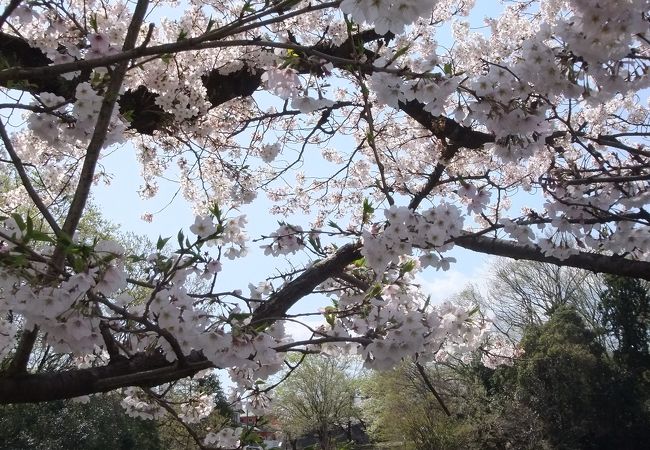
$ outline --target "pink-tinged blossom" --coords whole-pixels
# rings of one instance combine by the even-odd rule
[[[271,255],[275,256],[291,254],[295,253],[304,247],[303,234],[303,230],[301,226],[287,225],[281,225],[277,230],[270,234],[269,239],[271,239],[272,243],[262,246],[264,250],[265,255]]]
[[[522,348],[517,346],[501,337],[495,337],[488,342],[482,349],[481,362],[484,366],[493,369],[503,365],[513,365],[517,358],[523,357],[524,351]]]
[[[222,270],[222,265],[220,261],[216,259],[211,259],[206,265],[206,271],[211,274],[214,275],[218,273]]]
[[[48,108],[61,105],[65,103],[65,98],[48,92],[45,92],[40,94],[38,98],[44,106]]]
[[[123,267],[114,265],[110,265],[104,272],[101,278],[97,283],[95,287],[95,291],[104,295],[109,295],[127,287],[127,275]]]
[[[199,237],[203,239],[216,233],[217,229],[213,222],[212,217],[208,216],[196,216],[194,224],[190,227],[190,231]]]
[[[266,70],[262,76],[262,80],[265,84],[268,90],[283,99],[288,99],[297,95],[301,86],[301,82],[296,71],[290,68],[283,69],[271,68]]]
[[[224,428],[216,433],[210,432],[205,436],[204,443],[206,445],[215,445],[220,448],[229,449],[238,448],[240,445],[240,439],[243,429],[241,428]]]
[[[141,392],[138,388],[130,388],[132,387],[124,389],[124,397],[120,404],[125,410],[126,414],[131,417],[146,419],[158,419],[164,417],[166,411],[159,405],[150,401],[145,400],[145,394]]]
[[[281,150],[281,146],[278,142],[274,144],[269,144],[263,145],[260,151],[260,155],[263,161],[267,163],[271,163],[277,156]]]
[[[436,1],[426,0],[345,0],[340,5],[341,10],[352,17],[355,22],[374,24],[375,31],[381,35],[390,32],[398,34],[404,31],[404,27],[412,23],[419,18],[431,13]]]
[[[110,44],[109,40],[107,36],[101,33],[93,33],[88,36],[88,40],[91,50],[95,51],[98,56],[108,51]]]

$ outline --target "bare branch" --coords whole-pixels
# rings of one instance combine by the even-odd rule
[[[511,241],[490,238],[483,236],[464,236],[455,239],[456,244],[466,249],[488,254],[506,257],[510,258],[544,262],[562,266],[569,266],[597,272],[650,280],[650,262],[625,258],[621,256],[581,252],[570,256],[566,260],[551,256],[546,256],[538,246],[526,245],[521,245]]]

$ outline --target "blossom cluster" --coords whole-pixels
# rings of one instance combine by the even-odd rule
[[[136,388],[126,388],[123,393],[124,397],[121,402],[121,404],[128,416],[137,418],[146,419],[157,419],[162,418],[165,414],[165,410],[159,405],[146,400],[141,391]]]
[[[453,248],[453,238],[461,235],[464,218],[457,206],[446,203],[442,203],[435,207],[419,213],[405,207],[394,206],[388,209],[384,213],[387,223],[383,230],[373,233],[369,231],[364,231],[363,236],[364,242],[362,253],[366,259],[366,263],[380,278],[391,262],[398,263],[401,256],[410,255],[414,248],[434,250],[440,254]],[[427,252],[422,257],[423,264],[439,268],[448,268],[448,260],[438,258],[435,254]]]
[[[240,439],[243,429],[241,428],[222,428],[218,433],[209,432],[204,439],[204,444],[209,445],[216,444],[219,448],[230,449],[240,448]]]
[[[325,328],[320,331],[325,335],[340,338],[362,336],[370,338],[370,342],[362,345],[352,346],[344,341],[328,343],[323,350],[330,352],[356,352],[363,358],[365,367],[383,370],[394,367],[404,359],[418,359],[423,362],[432,361],[444,361],[452,355],[465,359],[471,356],[471,352],[483,345],[490,333],[491,323],[487,320],[476,315],[477,308],[463,308],[447,302],[434,306],[425,307],[426,299],[418,288],[410,284],[412,277],[406,276],[400,280],[384,286],[379,295],[373,295],[374,291],[365,295],[353,294],[341,294],[337,300],[341,314],[332,325],[330,329]],[[362,305],[365,314],[348,314],[347,311],[353,311]]]
[[[482,349],[481,362],[484,366],[493,369],[505,365],[513,365],[515,360],[524,354],[524,350],[503,338],[503,337],[498,336],[490,340],[488,344]]]
[[[365,22],[373,25],[377,33],[382,34],[390,32],[398,34],[404,31],[404,27],[412,23],[419,18],[431,13],[436,1],[418,0],[383,0],[379,1],[363,0],[345,0],[341,3],[340,7],[343,12],[350,15],[354,21],[361,23]]]
[[[303,230],[301,226],[283,224],[275,231],[268,236],[273,241],[272,242],[261,247],[264,251],[265,255],[270,255],[275,256],[291,254],[295,253],[304,247]]]
[[[122,51],[135,3],[119,1],[74,0],[56,3],[22,2],[9,17],[3,42],[26,43],[49,61],[0,70],[8,104],[1,105],[10,135],[2,141],[9,156],[0,167],[2,216],[44,205],[64,221],[68,199],[111,177],[103,172],[101,158],[113,144],[129,141],[136,149],[144,181],[139,195],[156,197],[161,179],[175,173],[183,196],[201,211],[214,202],[233,212],[266,194],[281,226],[262,237],[265,255],[288,256],[307,248],[326,258],[329,252],[315,242],[331,238],[333,245],[360,238],[362,259],[334,268],[339,280],[328,282],[337,307],[324,312],[329,323],[314,336],[334,341],[312,349],[358,352],[370,368],[390,368],[404,358],[440,360],[482,348],[486,366],[507,363],[519,352],[508,343],[487,339],[489,323],[472,308],[428,304],[414,278],[425,267],[448,270],[455,259],[447,255],[457,240],[504,238],[522,255],[556,262],[589,261],[591,252],[650,262],[648,118],[648,1],[554,0],[509,3],[478,29],[460,18],[474,6],[473,0],[345,0],[331,3],[300,1],[283,14],[273,2],[189,2],[177,18],[163,18],[151,27],[133,22],[138,36],[121,89],[109,94],[108,87],[115,79],[114,64],[101,65]],[[275,280],[248,280],[249,296],[220,289],[226,263],[246,256],[250,243],[244,215],[227,219],[216,214],[195,217],[188,238],[180,232],[178,247],[166,252],[164,242],[148,255],[129,255],[114,241],[67,237],[54,226],[43,232],[13,216],[0,225],[0,358],[11,354],[21,330],[39,326],[41,340],[58,352],[73,353],[80,368],[106,363],[107,347],[102,331],[119,341],[120,356],[163,354],[170,362],[199,352],[215,366],[226,368],[242,392],[283,367],[283,355],[274,349],[290,345],[282,323],[271,324],[254,316],[267,301],[275,301],[299,270],[293,262],[279,289]],[[124,405],[133,416],[158,417],[163,411],[135,390],[127,390]],[[213,407],[213,399],[206,395],[176,408],[185,422],[201,421]],[[209,433],[205,445],[239,446],[241,429]],[[295,212],[313,215],[312,229],[287,224]],[[380,223],[371,223],[365,198],[385,209]],[[449,19],[454,43],[448,47],[438,35]],[[117,100],[105,129],[98,121],[100,111]],[[91,136],[103,136],[97,161],[92,161]],[[13,71],[53,74],[6,78]],[[13,65],[14,56],[3,46],[0,52]],[[80,177],[84,161],[96,169]],[[256,406],[264,407],[267,399],[258,392]],[[527,204],[520,214],[511,205]],[[75,63],[63,74],[63,63]],[[349,220],[349,227],[333,221]]]

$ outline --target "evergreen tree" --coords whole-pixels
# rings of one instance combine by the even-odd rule
[[[594,333],[587,329],[582,319],[573,308],[560,307],[545,324],[528,330],[522,343],[526,353],[518,367],[518,396],[540,416],[549,440],[555,449],[642,449],[650,440],[650,422],[641,397],[637,396],[629,378],[621,375],[607,359],[604,348],[596,342]]]
[[[650,369],[650,296],[647,286],[640,280],[631,278],[611,276],[605,276],[605,289],[601,296],[602,323],[605,329],[615,340],[614,356],[616,361],[623,367],[638,375],[645,371]]]

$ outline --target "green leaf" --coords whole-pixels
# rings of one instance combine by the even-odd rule
[[[372,298],[376,297],[380,295],[382,291],[382,285],[379,283],[375,283],[369,290],[366,294],[366,298]]]
[[[97,15],[96,13],[92,13],[90,16],[89,21],[89,23],[91,27],[95,32],[96,33],[98,32]]]
[[[182,231],[183,230],[179,230],[177,237],[178,243],[181,249],[184,248],[183,245],[184,235]]]
[[[215,204],[209,209],[209,211],[215,218],[219,223],[222,222],[221,210],[220,209],[217,203],[213,203]]]
[[[416,264],[415,260],[407,260],[400,268],[400,276],[412,271],[416,266]]]
[[[330,220],[328,223],[328,226],[336,229],[341,232],[345,232],[344,231],[339,225],[334,222]]]
[[[127,255],[127,260],[134,263],[135,263],[147,260],[146,259],[144,256],[145,255],[129,255],[128,257]]]
[[[409,44],[402,48],[397,51],[392,58],[393,61],[398,59],[398,58],[402,56],[410,49],[411,45]]]
[[[321,243],[320,238],[317,234],[310,234],[308,237],[308,241],[309,243],[312,247],[313,248],[318,251],[322,251],[322,247]]]
[[[213,26],[214,26],[215,21],[212,18],[212,16],[210,16],[205,32],[207,33],[211,31]]]
[[[135,112],[134,110],[130,109],[128,110],[127,110],[122,113],[122,117],[129,123],[132,123],[134,118]]]
[[[53,243],[55,241],[52,237],[45,233],[41,231],[37,230],[33,230],[31,234],[30,235],[31,239],[38,241],[45,242]]]
[[[84,271],[85,269],[85,261],[83,257],[76,256],[70,255],[69,259],[73,268],[75,272],[80,273]]]
[[[374,208],[367,198],[365,198],[363,204],[363,208],[362,223],[368,223],[372,217],[372,213],[373,214],[375,210]]]
[[[443,67],[443,70],[446,75],[451,76],[453,75],[453,68],[451,63],[445,63]]]
[[[335,321],[336,317],[335,313],[336,309],[330,306],[327,306],[325,309],[323,314],[325,319],[330,326],[334,327],[335,325]]]
[[[177,42],[188,39],[187,38],[188,34],[186,31],[182,30],[181,30],[177,38]]]
[[[30,216],[28,215],[26,218],[26,226],[27,234],[30,235],[34,231],[33,222]]]
[[[352,262],[357,267],[364,267],[366,263],[366,261],[365,257],[362,257],[358,259]]]
[[[13,218],[17,225],[20,230],[21,231],[25,231],[26,227],[26,225],[20,214],[16,213],[11,214],[12,219]]]
[[[160,235],[159,237],[156,244],[156,246],[157,250],[161,251],[170,239],[171,237],[164,238],[164,240]]]

